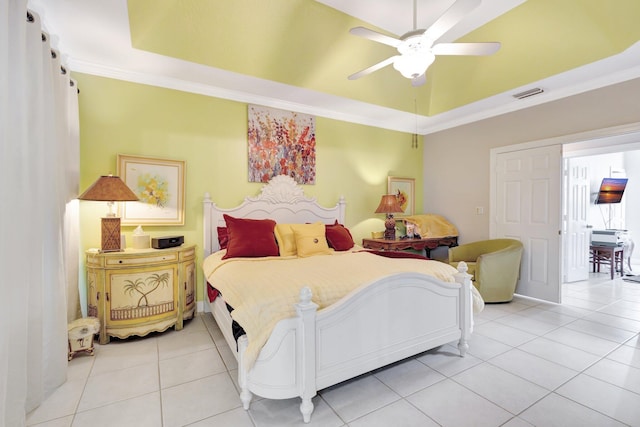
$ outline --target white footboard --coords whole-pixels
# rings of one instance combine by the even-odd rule
[[[311,400],[319,390],[413,355],[456,340],[462,356],[466,353],[473,323],[471,287],[470,276],[466,272],[466,265],[461,263],[456,279],[457,283],[446,283],[422,274],[406,273],[390,276],[358,289],[337,303],[319,312],[311,301],[311,291],[305,287],[301,292],[300,302],[296,306],[298,317],[279,322],[252,368],[248,371],[241,360],[247,344],[245,335],[239,341],[239,377],[243,406],[248,410],[252,393],[268,398],[281,399],[299,396],[302,400],[301,411],[305,422],[309,422],[313,406]]]

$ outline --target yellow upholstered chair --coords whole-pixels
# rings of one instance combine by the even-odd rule
[[[460,245],[449,249],[449,263],[456,268],[460,261],[465,261],[468,266],[468,273],[473,276],[473,283],[485,301],[490,303],[505,302],[511,301],[518,281],[523,249],[523,245],[519,240],[511,239],[492,239]]]

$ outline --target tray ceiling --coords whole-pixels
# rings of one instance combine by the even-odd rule
[[[593,0],[486,0],[439,41],[501,41],[502,49],[490,57],[438,57],[427,73],[427,85],[416,89],[391,66],[353,82],[345,77],[393,54],[395,49],[350,35],[349,28],[360,25],[398,36],[412,28],[412,0],[317,0],[263,0],[158,2],[158,0],[29,0],[29,6],[39,13],[72,71],[104,76],[306,113],[405,132],[426,134],[630,79],[640,77],[640,3],[635,0],[604,2]],[[418,24],[420,28],[428,27],[454,0],[418,0]],[[536,87],[544,89],[542,94],[519,100],[511,95]]]

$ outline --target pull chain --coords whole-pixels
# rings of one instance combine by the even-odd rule
[[[415,126],[415,131],[413,135],[412,136],[412,148],[417,149],[418,147],[418,125],[417,104],[417,100],[418,99],[414,98],[414,106]]]

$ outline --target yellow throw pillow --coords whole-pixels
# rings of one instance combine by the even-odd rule
[[[295,238],[294,233],[291,227],[293,224],[276,224],[274,231],[277,243],[279,248],[280,256],[293,256],[297,255],[297,250]]]
[[[292,224],[291,228],[295,237],[295,241],[297,249],[297,255],[300,257],[307,257],[324,254],[329,254],[332,252],[327,243],[325,232],[325,226],[321,221],[313,224]]]

